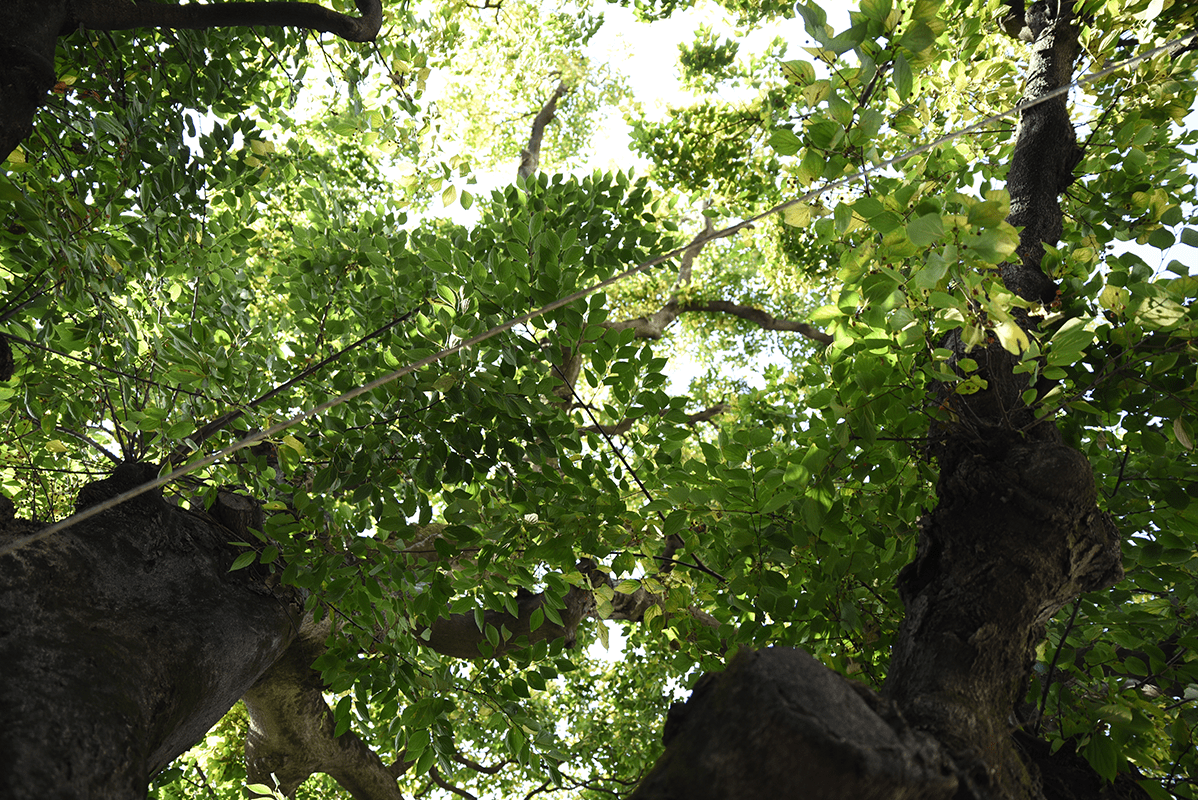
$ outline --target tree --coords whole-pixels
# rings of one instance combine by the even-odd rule
[[[591,19],[516,3],[436,6],[428,18],[360,2],[365,29],[309,24],[341,12],[263,6],[284,28],[233,27],[253,5],[62,4],[49,24],[22,3],[8,8],[12,58],[0,90],[6,108],[3,251],[4,526],[0,541],[3,795],[138,796],[213,796],[242,792],[390,798],[405,792],[657,796],[1194,797],[1196,713],[1192,391],[1195,282],[1186,263],[1145,264],[1145,250],[1198,245],[1192,202],[1194,8],[1167,0],[1010,3],[865,0],[839,33],[815,5],[797,6],[813,43],[799,59],[776,43],[767,55],[739,62],[736,43],[703,30],[681,59],[701,98],[661,120],[634,119],[634,144],[654,162],[649,176],[548,174],[586,148],[586,123],[626,91],[585,60]],[[511,104],[510,135],[480,156],[479,88],[459,83],[444,107],[429,101],[434,68],[495,77]],[[94,508],[189,463],[196,471],[52,533],[45,523]],[[607,620],[625,625],[624,662],[595,662],[581,645],[608,638]],[[918,157],[841,182],[975,119],[985,124]],[[685,395],[667,392],[666,357],[686,351],[700,367]],[[482,199],[470,183],[490,158],[505,159],[513,183]],[[1165,51],[1061,94],[1077,76],[1161,44]],[[279,423],[395,371],[403,373],[310,419]],[[643,263],[639,275],[540,313],[558,300]],[[97,21],[153,9],[161,31]],[[436,218],[436,200],[477,212],[468,226]],[[742,23],[768,19],[777,4],[730,4]],[[318,68],[331,78],[313,101],[300,86]],[[988,119],[1025,99],[1018,125]],[[369,49],[302,29],[370,41]],[[667,711],[677,684],[694,691]],[[823,198],[788,201],[835,182]]]

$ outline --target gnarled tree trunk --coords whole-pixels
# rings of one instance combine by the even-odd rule
[[[1118,534],[1109,515],[1097,508],[1094,478],[1085,456],[1061,443],[1056,427],[1021,401],[1027,378],[1012,371],[1018,360],[996,342],[970,351],[989,387],[973,395],[953,398],[954,421],[934,431],[940,472],[937,507],[921,520],[918,556],[900,575],[899,588],[907,613],[899,633],[882,698],[831,675],[813,660],[781,650],[740,657],[720,678],[711,677],[667,723],[667,751],[635,798],[695,797],[920,798],[948,797],[1029,800],[1052,796],[1054,770],[1076,770],[1076,757],[1050,758],[1012,725],[1014,706],[1024,697],[1037,646],[1052,615],[1080,593],[1110,587],[1122,577]],[[1045,244],[1056,244],[1063,226],[1058,196],[1070,185],[1080,154],[1062,96],[1024,110],[1008,178],[1012,224],[1022,228],[1017,262],[1001,265],[1006,288],[1029,301],[1053,302],[1057,286],[1040,270]],[[1079,47],[1070,3],[1062,3],[1058,18],[1038,17],[1031,46],[1026,99],[1038,98],[1069,83]],[[961,358],[967,351],[958,335],[947,342]],[[1036,320],[1023,314],[1020,322],[1030,328]],[[1099,781],[1086,796],[1098,797]]]

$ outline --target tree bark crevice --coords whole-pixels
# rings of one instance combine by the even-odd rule
[[[952,765],[933,738],[908,726],[892,703],[830,670],[801,650],[778,648],[764,651],[740,651],[723,673],[703,676],[687,702],[672,706],[663,735],[666,751],[632,797],[636,800],[653,800],[682,797],[757,800],[768,797],[809,797],[824,800],[870,800],[874,799],[943,800],[954,797],[959,785]]]

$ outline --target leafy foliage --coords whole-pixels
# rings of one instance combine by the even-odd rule
[[[507,796],[550,785],[562,796],[597,797],[634,783],[659,754],[658,723],[671,699],[738,646],[800,645],[837,670],[880,688],[902,612],[894,580],[914,554],[918,519],[934,500],[928,430],[953,414],[952,397],[982,388],[968,358],[951,365],[942,338],[957,327],[973,345],[998,340],[1032,379],[1028,397],[1093,464],[1102,500],[1123,531],[1127,579],[1110,593],[1084,597],[1052,623],[1028,695],[1027,727],[1082,753],[1106,779],[1135,767],[1154,796],[1198,797],[1195,549],[1198,533],[1195,400],[1194,145],[1195,54],[1190,52],[1110,74],[1072,95],[1086,153],[1067,196],[1065,231],[1047,266],[1063,286],[1059,308],[1033,308],[1003,289],[996,270],[1018,243],[1003,182],[1015,136],[1002,121],[786,214],[733,241],[708,244],[684,285],[672,266],[568,305],[379,389],[174,488],[197,503],[232,485],[268,499],[269,520],[237,565],[266,564],[340,625],[321,668],[340,731],[353,727],[387,760],[414,760],[400,787],[429,791],[433,772],[468,790]],[[788,42],[737,63],[738,44],[703,30],[681,58],[699,100],[659,121],[633,120],[634,148],[652,162],[648,173],[546,174],[475,197],[470,180],[518,155],[532,113],[559,79],[574,82],[545,148],[563,165],[587,151],[594,121],[628,89],[582,53],[600,19],[506,2],[500,14],[443,3],[424,20],[390,7],[389,32],[374,51],[286,32],[71,33],[59,53],[59,83],[29,139],[0,174],[0,295],[18,373],[0,386],[2,488],[24,515],[49,519],[69,513],[77,487],[124,459],[191,459],[688,241],[702,211],[686,195],[714,201],[707,214],[742,216],[905,152],[948,130],[1013,106],[1021,94],[1018,56],[994,23],[998,2],[864,0],[838,33],[814,5],[796,6],[810,37],[798,58]],[[626,626],[622,663],[594,659],[586,647],[609,635],[602,622],[583,626],[574,650],[557,641],[474,662],[445,658],[422,646],[422,631],[445,614],[511,610],[518,589],[547,592],[550,622],[588,557],[614,578],[598,595],[598,613],[641,585],[663,601]],[[1193,27],[1190,4],[1140,0],[1086,0],[1085,65],[1093,69]],[[159,798],[240,794],[244,712],[233,710],[202,745],[154,781]],[[828,346],[713,315],[689,316],[654,343],[609,323],[655,310],[670,298],[735,301],[815,325],[834,338]],[[694,361],[686,396],[671,386],[670,357]],[[668,536],[682,537],[681,567],[665,572],[659,559]],[[729,11],[751,21],[782,12],[783,6],[730,4]],[[717,425],[691,426],[688,411],[727,402]],[[567,353],[582,360],[572,395],[555,369]],[[402,552],[430,526],[441,526],[431,554]],[[235,410],[242,416],[208,439],[197,434],[206,422]],[[1026,310],[1048,317],[1034,336],[1011,322]],[[329,363],[278,396],[269,392],[328,357]],[[338,795],[324,777],[305,785],[306,797]],[[511,633],[490,627],[486,657]],[[670,3],[640,9],[652,17],[685,7]],[[632,421],[615,439],[598,428]]]

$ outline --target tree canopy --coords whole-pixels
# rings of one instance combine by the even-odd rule
[[[805,787],[815,796],[1198,798],[1198,335],[1195,186],[1198,7],[1180,0],[865,0],[850,10],[741,0],[603,5],[576,2],[138,3],[21,1],[2,11],[0,227],[0,663],[15,665],[0,694],[11,729],[0,742],[3,797],[59,796],[82,784],[154,798],[295,797],[753,797]],[[601,29],[632,20],[697,20],[677,63],[691,100],[657,113],[592,43]],[[161,477],[164,486],[51,534],[45,527]],[[618,127],[630,143],[610,170],[584,167]]]

